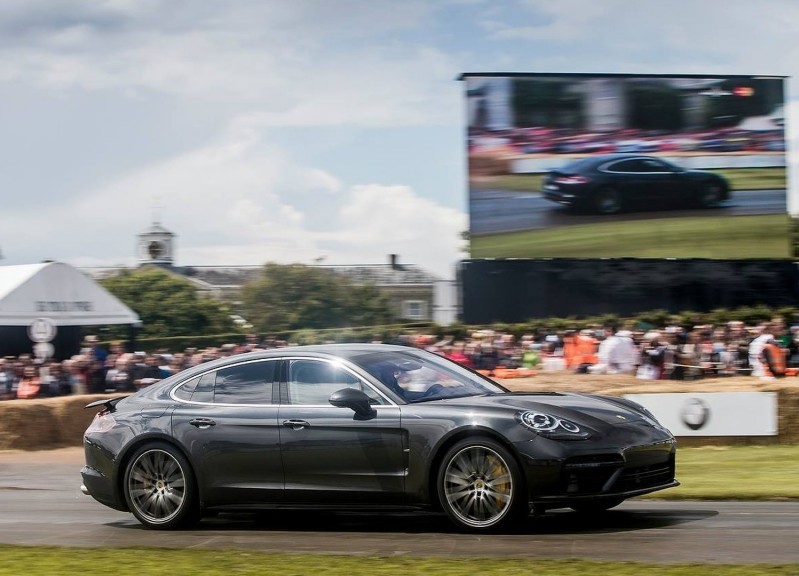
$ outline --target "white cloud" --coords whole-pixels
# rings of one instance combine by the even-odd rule
[[[398,34],[424,22],[430,11],[425,2],[361,1],[339,0],[335,3],[312,1],[280,2],[231,2],[199,5],[194,2],[109,2],[85,5],[73,15],[59,3],[51,16],[32,10],[0,11],[0,34],[6,28],[16,32],[0,44],[0,81],[28,84],[52,91],[124,90],[129,94],[150,92],[218,104],[227,103],[247,107],[271,125],[404,125],[455,120],[439,95],[459,69],[435,47],[417,42],[399,40]]]
[[[341,231],[335,235],[349,246],[348,251],[356,251],[373,262],[375,253],[384,255],[393,253],[400,254],[405,262],[418,264],[442,277],[450,277],[453,263],[464,255],[458,253],[463,245],[459,234],[467,229],[468,224],[466,215],[460,211],[442,206],[419,196],[407,186],[373,185],[358,185],[351,190],[346,207],[341,212]]]
[[[400,253],[406,262],[418,264],[444,277],[451,277],[453,264],[458,258],[459,233],[467,228],[465,214],[420,197],[406,186],[363,185],[346,189],[335,176],[317,168],[304,166],[251,132],[230,133],[219,142],[158,163],[122,177],[76,199],[49,208],[34,206],[12,217],[3,234],[8,238],[25,238],[27,223],[34,220],[49,222],[48,236],[38,240],[52,244],[47,238],[68,239],[69,248],[56,242],[44,257],[70,261],[79,265],[108,266],[133,263],[134,237],[149,225],[154,209],[160,222],[178,236],[176,259],[178,265],[259,265],[268,261],[312,263],[318,256],[333,264],[382,263],[388,253]],[[324,231],[309,225],[309,210],[319,210],[314,201],[321,196],[329,199],[330,211]],[[79,258],[70,257],[75,252],[84,255]],[[120,262],[120,253],[128,255]]]
[[[521,17],[517,13],[512,20],[499,12],[491,13],[484,24],[487,34],[496,40],[548,44],[545,57],[532,56],[536,69],[530,71],[666,73],[788,74],[799,55],[799,47],[794,40],[799,28],[799,4],[793,0],[762,0],[758,2],[721,3],[715,0],[699,0],[663,2],[659,0],[604,0],[600,2],[587,2],[583,0],[524,0],[519,3],[524,9]]]

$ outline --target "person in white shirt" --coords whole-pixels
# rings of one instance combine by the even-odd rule
[[[774,333],[776,328],[775,323],[771,322],[764,325],[760,335],[753,339],[749,346],[748,352],[749,358],[749,364],[752,376],[760,377],[764,376],[766,367],[762,364],[761,353],[766,343],[775,338]]]
[[[589,368],[589,372],[597,374],[632,374],[635,370],[638,357],[638,351],[632,339],[632,333],[626,330],[620,330],[614,333],[613,328],[605,327],[605,338],[600,342],[597,352],[597,363]]]

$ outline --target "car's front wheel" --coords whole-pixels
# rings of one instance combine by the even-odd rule
[[[437,485],[440,503],[451,521],[460,528],[470,531],[487,531],[507,526],[529,512],[520,471],[514,458],[507,449],[489,438],[470,438],[460,441],[448,450],[439,469]]]
[[[722,201],[724,194],[724,189],[723,185],[717,182],[711,182],[706,184],[705,184],[701,191],[700,190],[699,201],[700,205],[704,208],[717,208]]]
[[[136,518],[146,527],[156,529],[171,529],[186,525],[197,520],[199,515],[194,477],[189,463],[179,451],[165,443],[154,443],[140,448],[134,453],[126,468],[124,479],[124,495],[129,508]]]
[[[595,210],[601,214],[616,214],[620,212],[622,208],[622,197],[620,192],[616,188],[608,187],[600,188],[596,193],[594,205]]]

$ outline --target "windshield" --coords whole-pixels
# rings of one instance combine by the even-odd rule
[[[507,392],[504,388],[474,373],[451,361],[436,355],[410,351],[383,352],[367,354],[351,359],[357,364],[397,394],[409,402],[429,401],[438,399],[503,393]]]

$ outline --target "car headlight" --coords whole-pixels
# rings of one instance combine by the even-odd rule
[[[528,411],[520,414],[519,419],[522,425],[544,437],[552,439],[577,440],[589,438],[590,434],[586,431],[582,430],[577,424],[568,420],[556,417],[552,415],[533,411]]]

